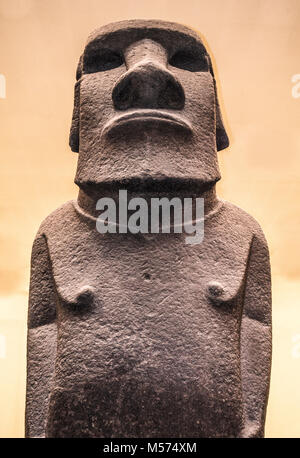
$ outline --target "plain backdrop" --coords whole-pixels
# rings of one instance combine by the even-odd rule
[[[0,437],[22,437],[24,433],[25,368],[26,352],[26,321],[30,257],[32,241],[41,222],[48,214],[65,201],[76,198],[77,189],[73,182],[77,157],[67,146],[73,102],[73,89],[77,61],[90,31],[108,22],[126,19],[163,19],[183,23],[200,32],[214,59],[223,114],[231,143],[230,148],[219,153],[222,180],[218,186],[219,195],[248,211],[260,222],[270,246],[273,277],[273,364],[266,430],[266,437],[300,437],[300,308],[299,203],[300,181],[299,133],[300,115],[300,59],[300,0],[4,0],[0,0],[0,145],[1,157],[0,180],[1,194],[0,263]]]

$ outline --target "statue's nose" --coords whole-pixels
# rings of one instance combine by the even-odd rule
[[[126,110],[132,108],[174,109],[179,110],[183,108],[185,99],[183,88],[178,80],[167,68],[167,54],[165,49],[160,45],[154,41],[145,39],[131,46],[125,53],[125,59],[128,70],[117,82],[113,90],[112,96],[115,108],[119,110]]]

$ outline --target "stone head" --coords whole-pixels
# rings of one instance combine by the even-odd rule
[[[197,184],[204,186],[214,184],[220,177],[216,151],[226,148],[229,142],[223,124],[218,101],[215,79],[210,57],[201,39],[193,30],[178,24],[154,20],[134,20],[113,23],[96,30],[89,37],[78,66],[73,117],[70,136],[70,145],[73,151],[80,153],[75,181],[81,188],[115,184],[145,186],[166,183],[170,185]]]

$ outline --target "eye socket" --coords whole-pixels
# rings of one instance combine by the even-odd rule
[[[173,55],[169,61],[169,64],[174,67],[193,72],[201,72],[208,71],[208,62],[206,57],[204,53],[198,52],[192,52],[189,50],[179,50]]]
[[[103,50],[96,49],[98,50],[92,50],[88,51],[84,57],[84,61],[83,65],[85,73],[93,73],[103,71],[107,71],[118,67],[124,64],[124,60],[121,54],[115,51],[107,49],[101,49]]]

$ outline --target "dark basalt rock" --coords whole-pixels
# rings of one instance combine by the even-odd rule
[[[214,185],[220,178],[216,151],[227,147],[229,142],[222,122],[211,60],[201,40],[195,32],[181,25],[159,21],[126,21],[105,26],[91,34],[78,65],[70,143],[72,150],[80,153],[75,180],[80,189],[77,201],[68,202],[55,211],[42,224],[33,244],[28,327],[28,370],[26,416],[26,437],[263,437],[270,376],[271,348],[271,309],[269,257],[265,238],[257,222],[240,208],[217,198]],[[115,197],[118,190],[126,188],[131,196],[203,197],[205,201],[205,235],[201,244],[186,245],[184,234],[99,234],[96,230],[96,202],[101,197]]]

